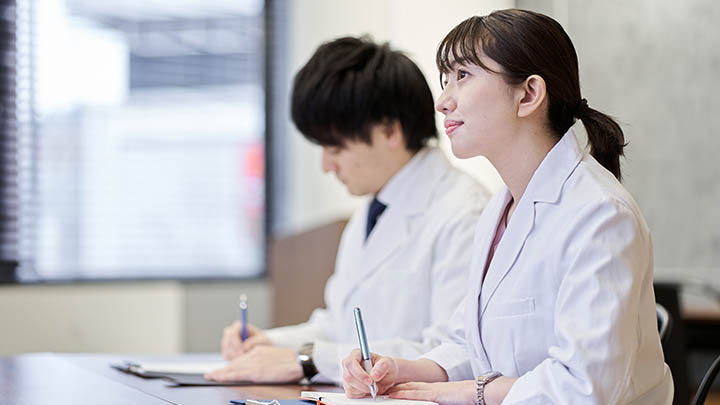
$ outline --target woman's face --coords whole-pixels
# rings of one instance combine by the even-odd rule
[[[451,143],[453,153],[460,158],[468,158],[481,155],[491,159],[507,147],[517,123],[517,106],[514,100],[513,88],[506,83],[500,74],[490,72],[476,65],[464,65],[455,63],[452,70],[445,75],[445,88],[436,102],[436,109],[445,115],[445,129]],[[497,72],[501,71],[501,66],[489,58],[485,57],[480,59],[492,70]]]

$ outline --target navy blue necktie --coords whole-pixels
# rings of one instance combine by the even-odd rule
[[[368,215],[366,227],[366,240],[377,222],[378,218],[383,212],[387,206],[376,199],[375,197],[372,201],[368,210]]]

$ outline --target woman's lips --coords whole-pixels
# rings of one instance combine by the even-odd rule
[[[464,123],[461,121],[447,120],[443,122],[446,130],[446,134],[449,136],[460,126]]]

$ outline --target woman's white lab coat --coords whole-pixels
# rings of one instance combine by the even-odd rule
[[[501,190],[489,203],[477,226],[469,289],[462,308],[454,317],[452,339],[423,356],[432,359],[446,370],[451,380],[471,379],[492,369],[508,376],[518,377],[503,404],[668,404],[672,402],[673,388],[670,372],[664,361],[657,329],[653,285],[653,264],[651,240],[647,226],[633,199],[610,172],[580,148],[573,133],[569,131],[552,149],[535,172],[508,224],[483,282],[482,277],[489,249],[498,223],[511,196],[507,189]]]

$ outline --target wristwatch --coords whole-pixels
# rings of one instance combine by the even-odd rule
[[[303,370],[304,379],[300,383],[309,385],[312,377],[319,373],[313,362],[312,355],[314,347],[314,343],[307,343],[302,345],[298,353],[297,359]]]
[[[503,375],[497,371],[491,371],[482,375],[481,375],[476,378],[477,400],[478,405],[485,405],[484,393],[484,389],[485,385]]]

